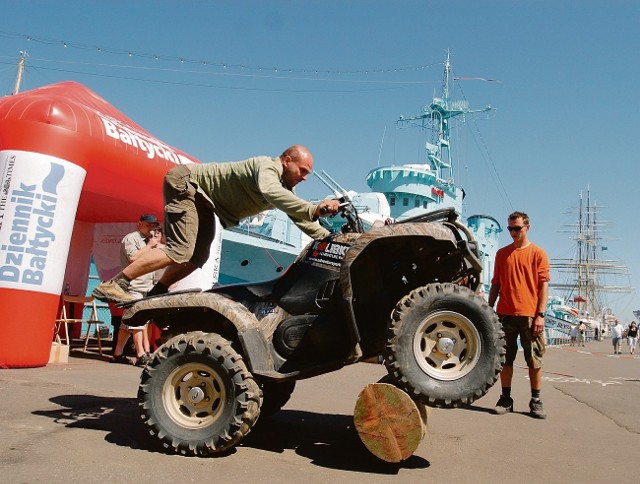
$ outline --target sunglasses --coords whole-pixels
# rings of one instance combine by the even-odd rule
[[[508,226],[507,228],[509,232],[519,232],[526,226]]]

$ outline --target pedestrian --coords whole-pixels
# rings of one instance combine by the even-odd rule
[[[577,343],[578,327],[577,325],[573,325],[571,326],[570,335],[570,346],[576,346]]]
[[[531,392],[531,399],[529,403],[530,415],[535,418],[543,419],[547,417],[540,397],[542,378],[542,358],[545,351],[544,328],[544,312],[547,306],[550,271],[549,259],[545,251],[528,240],[530,226],[528,214],[516,211],[509,215],[507,228],[514,243],[497,250],[488,303],[492,308],[497,301],[497,311],[505,334],[506,346],[506,361],[500,375],[502,391],[494,410],[497,415],[513,411],[514,402],[511,396],[511,386],[513,374],[513,366],[518,350],[518,336],[528,368]]]
[[[298,198],[294,189],[298,183],[307,179],[313,168],[313,157],[307,148],[296,144],[287,149],[278,157],[260,156],[237,162],[227,163],[183,164],[172,168],[165,177],[163,188],[165,207],[165,225],[166,246],[157,251],[150,251],[134,261],[111,280],[103,282],[94,289],[93,295],[101,301],[132,301],[126,290],[128,281],[165,267],[166,269],[161,279],[148,295],[161,294],[168,291],[169,286],[188,275],[207,261],[216,231],[238,225],[240,219],[259,213],[270,208],[278,208],[287,214],[301,230],[314,239],[323,238],[330,232],[318,224],[317,218],[338,212],[339,200],[325,199],[317,205]]]
[[[631,355],[633,355],[637,344],[638,332],[638,328],[636,322],[632,321],[629,326],[627,333],[627,341],[629,349]]]
[[[584,347],[585,345],[586,332],[587,328],[585,323],[583,322],[585,321],[581,321],[578,327],[579,346],[580,346]]]
[[[125,235],[121,242],[120,255],[120,264],[123,269],[134,261],[155,250],[157,251],[160,244],[160,234],[155,231],[158,224],[157,216],[151,214],[143,214],[139,220],[137,230]],[[135,326],[126,325],[121,323],[118,332],[114,335],[116,341],[112,362],[129,364],[129,360],[124,354],[124,348],[129,337],[131,335],[136,353],[136,366],[144,366],[151,360],[147,323]],[[142,299],[154,285],[154,273],[148,273],[128,281],[125,293],[133,299]]]
[[[615,323],[611,327],[611,332],[612,342],[614,349],[614,354],[621,354],[620,347],[621,347],[622,333],[623,329],[622,326],[616,318]]]

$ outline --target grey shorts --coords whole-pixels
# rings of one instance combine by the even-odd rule
[[[542,368],[542,359],[546,348],[544,336],[544,332],[538,336],[533,335],[533,318],[525,316],[513,316],[499,315],[505,335],[506,345],[506,357],[505,366],[512,367],[516,357],[518,349],[517,341],[519,336],[525,359],[529,368]]]
[[[209,200],[198,192],[198,187],[190,178],[191,171],[184,165],[178,165],[170,170],[165,177],[163,187],[165,210],[164,229],[167,241],[166,246],[162,249],[169,258],[178,263],[190,262],[197,267],[201,268],[209,258],[210,247],[215,235],[215,215]]]

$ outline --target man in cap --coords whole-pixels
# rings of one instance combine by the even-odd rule
[[[126,235],[121,241],[120,254],[120,260],[121,268],[125,268],[134,261],[155,249],[160,243],[160,234],[155,231],[159,224],[155,214],[144,214],[139,218],[137,230]],[[118,324],[118,328],[114,327],[114,343],[113,362],[129,364],[129,360],[123,355],[124,347],[130,334],[132,337],[137,358],[136,365],[143,366],[149,361],[150,347],[147,332],[146,324],[139,326],[129,326]],[[140,276],[129,281],[126,292],[133,299],[140,299],[146,295],[155,283],[154,272]]]

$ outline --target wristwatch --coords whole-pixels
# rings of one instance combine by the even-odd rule
[[[543,318],[545,317],[545,313],[543,312],[539,312],[538,311],[537,316],[543,317]]]

